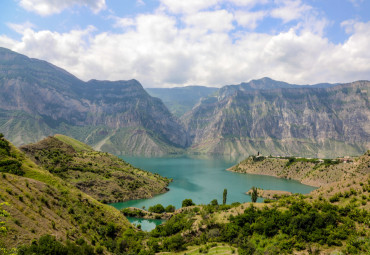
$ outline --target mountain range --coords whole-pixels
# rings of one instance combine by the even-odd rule
[[[185,153],[183,152],[231,155],[246,155],[258,153],[277,155],[297,155],[321,157],[330,157],[363,154],[370,146],[370,128],[369,81],[360,81],[344,84],[336,84],[296,85],[265,78],[235,85],[228,85],[219,89],[199,86],[165,89],[156,88],[146,89],[136,80],[122,81],[105,81],[91,80],[85,83],[66,71],[47,62],[27,57],[4,48],[0,48],[0,130],[15,146],[37,142],[43,138],[58,133],[70,136],[90,145],[95,149],[117,154],[128,154],[152,156]]]

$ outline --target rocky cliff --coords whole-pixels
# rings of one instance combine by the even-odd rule
[[[370,81],[361,81],[345,84],[296,85],[265,78],[235,85],[225,86],[215,92],[215,88],[191,87],[179,89],[155,90],[150,93],[164,93],[161,97],[165,100],[173,112],[179,116],[187,109],[192,109],[181,116],[181,122],[170,112],[160,99],[150,96],[136,80],[110,82],[94,80],[83,82],[67,72],[44,61],[30,58],[0,47],[0,131],[17,146],[38,141],[47,136],[58,133],[70,136],[92,146],[96,149],[116,154],[131,154],[151,156],[158,156],[185,152],[229,155],[235,156],[256,154],[258,150],[265,155],[297,155],[311,157],[331,157],[363,154],[370,146],[370,114],[369,93]]]
[[[157,155],[181,151],[187,144],[186,132],[159,99],[151,97],[136,80],[110,82],[93,80],[85,83],[63,70],[44,61],[29,58],[0,47],[0,130],[13,142],[18,145],[37,141],[46,136],[56,133],[66,134],[100,149],[115,153]]]
[[[324,84],[312,87],[304,87],[289,85],[281,83],[273,90],[273,84],[266,89],[262,87],[258,89],[246,85],[232,86],[227,86],[219,90],[218,95],[206,98],[190,112],[183,116],[182,120],[188,131],[192,143],[191,151],[218,154],[255,154],[259,151],[266,155],[294,155],[324,157],[333,157],[343,155],[356,155],[365,151],[370,147],[370,108],[369,99],[370,81],[359,81],[352,83],[333,86]]]

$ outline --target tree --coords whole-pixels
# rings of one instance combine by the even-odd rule
[[[182,202],[182,207],[186,207],[195,205],[192,200],[193,199],[184,199]]]
[[[148,211],[151,212],[157,213],[161,213],[165,212],[165,207],[164,209],[163,205],[159,204],[152,206],[149,207]]]
[[[258,193],[257,188],[253,186],[252,189],[251,198],[252,202],[256,202],[258,197]]]
[[[223,205],[225,205],[227,200],[227,189],[224,189],[223,194]]]
[[[176,210],[175,206],[171,205],[168,205],[165,209],[166,212],[174,212]]]
[[[211,205],[213,206],[217,206],[218,204],[218,203],[217,199],[215,199],[211,201]]]

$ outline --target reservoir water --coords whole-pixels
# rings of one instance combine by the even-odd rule
[[[126,217],[129,221],[129,222],[137,227],[140,225],[141,229],[145,231],[149,231],[153,230],[156,226],[161,224],[165,222],[165,220],[159,219],[146,219],[131,217]]]
[[[265,189],[291,191],[289,192],[306,194],[315,189],[314,187],[304,185],[296,181],[276,178],[268,176],[245,174],[236,173],[225,170],[238,162],[212,158],[202,159],[186,157],[170,158],[154,158],[132,157],[123,156],[122,158],[134,166],[173,179],[169,186],[170,191],[166,193],[158,195],[149,199],[134,200],[120,203],[110,204],[119,210],[126,207],[150,208],[148,207],[159,203],[165,206],[171,204],[180,209],[183,199],[190,198],[197,204],[209,204],[213,199],[217,199],[219,203],[222,203],[223,190],[227,188],[227,205],[236,202],[251,202],[250,196],[245,194],[252,186]],[[263,200],[259,198],[257,202]]]

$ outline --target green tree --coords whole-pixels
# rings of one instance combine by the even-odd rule
[[[215,199],[211,201],[211,205],[213,206],[217,206],[218,204],[218,203],[217,199]]]
[[[253,203],[257,201],[258,196],[258,192],[256,187],[253,186],[252,188],[251,199]]]
[[[182,202],[182,207],[186,207],[195,205],[192,200],[193,199],[184,199]]]
[[[148,211],[151,212],[157,213],[161,213],[165,212],[165,207],[164,209],[163,205],[159,204],[152,206],[149,207]]]
[[[176,210],[175,206],[171,205],[168,205],[165,209],[166,212],[174,212]]]
[[[227,200],[227,189],[224,189],[223,194],[223,205],[225,205]]]

